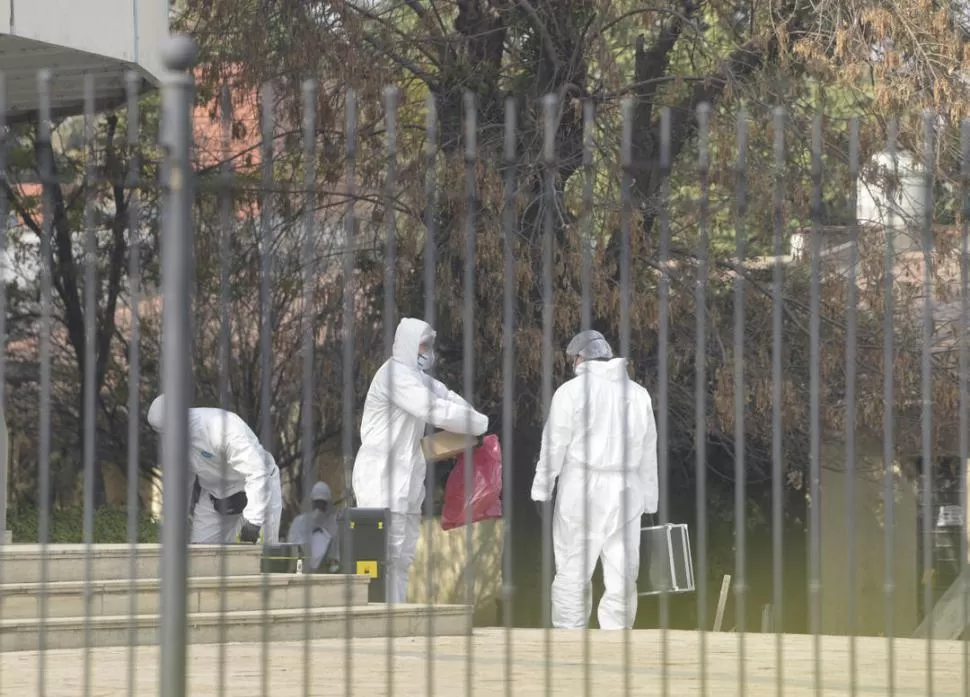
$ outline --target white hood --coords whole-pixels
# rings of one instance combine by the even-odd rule
[[[397,361],[411,368],[417,369],[417,359],[420,345],[425,341],[434,339],[436,334],[432,327],[426,322],[419,319],[406,317],[401,320],[396,331],[392,351],[392,357]]]
[[[576,370],[576,375],[581,375],[587,372],[591,375],[613,381],[620,381],[629,378],[627,367],[627,359],[620,357],[605,361],[599,360],[587,360],[580,363]]]
[[[148,423],[155,431],[160,433],[162,430],[164,411],[164,395],[159,395],[152,403],[148,411],[147,418]]]

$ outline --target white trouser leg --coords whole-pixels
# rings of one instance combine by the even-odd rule
[[[610,534],[604,542],[601,558],[605,590],[598,607],[598,621],[601,629],[617,629],[632,628],[637,613],[637,581],[639,569],[640,529],[639,516]]]
[[[399,513],[391,512],[388,535],[387,584],[387,602],[392,603],[406,603],[410,569],[415,555],[417,543],[420,535],[420,514]]]
[[[591,611],[591,580],[601,543],[597,535],[587,533],[582,523],[582,511],[578,520],[562,515],[557,507],[553,523],[553,543],[556,571],[551,590],[551,620],[554,628],[586,628]],[[584,561],[584,550],[589,551]]]
[[[207,491],[203,490],[193,513],[190,538],[190,544],[230,544],[235,542],[241,525],[242,519],[241,515],[231,516],[225,516],[218,513],[214,507]]]

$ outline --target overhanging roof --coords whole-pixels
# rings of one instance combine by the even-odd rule
[[[168,35],[168,0],[9,0],[9,8],[0,8],[0,72],[6,84],[6,107],[8,123],[37,119],[40,99],[38,84],[40,71],[50,70],[49,94],[53,117],[83,113],[86,74],[94,78],[96,111],[124,103],[127,95],[127,75],[132,72],[137,78],[138,94],[157,87],[161,72],[160,55],[162,44]]]

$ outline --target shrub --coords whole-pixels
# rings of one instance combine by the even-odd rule
[[[126,508],[106,506],[95,510],[93,541],[97,543],[128,543],[128,514]],[[49,527],[49,543],[83,543],[83,507],[69,507],[50,510]],[[7,528],[12,531],[14,543],[39,543],[39,531],[40,510],[32,507],[22,507],[8,513]],[[147,543],[159,542],[160,533],[158,521],[147,511],[140,511],[138,521],[138,542]]]

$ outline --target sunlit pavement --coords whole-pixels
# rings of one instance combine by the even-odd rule
[[[349,645],[341,639],[310,642],[309,695],[402,696],[440,695],[444,697],[503,695],[510,680],[513,695],[584,695],[586,676],[594,696],[664,694],[661,631],[629,632],[629,672],[625,669],[623,632],[553,631],[548,653],[543,630],[519,629],[511,631],[511,669],[506,663],[506,632],[502,629],[476,630],[474,637],[418,638],[353,640]],[[225,695],[232,697],[262,696],[263,647],[259,643],[189,646],[189,695],[203,697],[220,695],[220,650],[225,652]],[[667,691],[676,697],[702,693],[701,635],[693,632],[673,631],[668,633]],[[719,696],[743,694],[739,680],[740,643],[738,634],[710,633],[706,635],[706,694]],[[750,633],[744,637],[744,695],[777,695],[775,635]],[[268,646],[268,693],[272,697],[304,696],[304,645],[297,641]],[[784,695],[809,695],[816,689],[812,636],[787,634],[783,640]],[[129,648],[91,649],[91,694],[102,697],[127,695],[129,675]],[[905,638],[895,642],[895,691],[902,696],[928,694],[927,642]],[[856,639],[856,694],[888,694],[887,641],[880,638]],[[79,697],[84,694],[82,650],[46,652],[46,695]],[[934,642],[932,659],[933,695],[964,695],[964,643]],[[0,696],[21,697],[37,694],[39,661],[38,652],[0,654]],[[822,637],[821,663],[822,687],[826,695],[851,695],[849,672],[849,640],[843,637]],[[134,654],[134,694],[144,697],[158,693],[158,647],[138,647]],[[585,657],[584,634],[588,636],[589,661]]]

